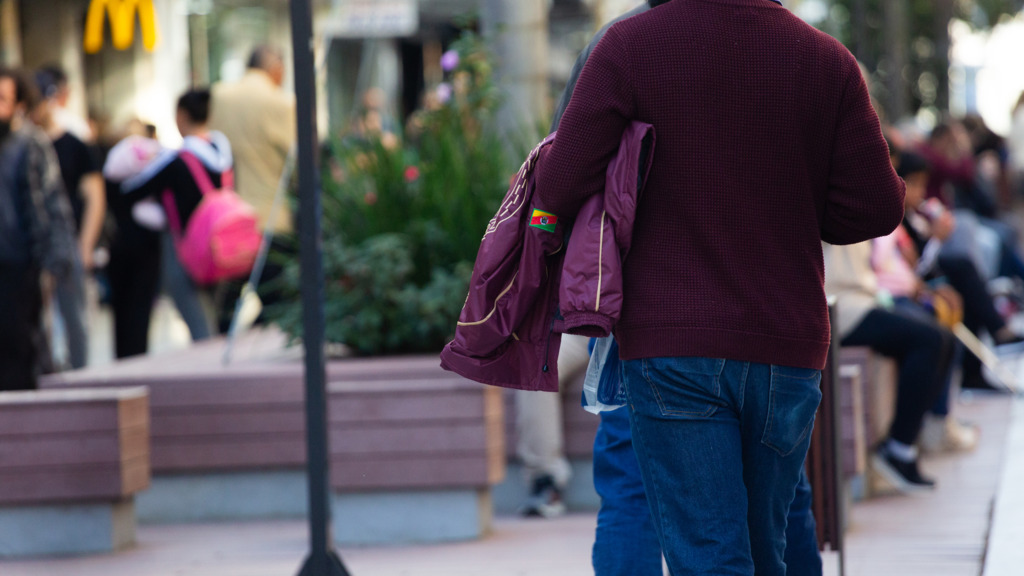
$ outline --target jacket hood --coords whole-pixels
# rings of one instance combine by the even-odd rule
[[[230,143],[224,134],[218,131],[210,131],[209,140],[193,136],[186,137],[181,148],[193,154],[209,169],[216,172],[223,172],[231,168],[233,164],[233,157]]]

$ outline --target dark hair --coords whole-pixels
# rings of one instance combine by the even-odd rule
[[[648,5],[652,8],[656,7],[662,4],[664,4],[670,1],[671,0],[648,0]]]
[[[185,112],[189,119],[196,124],[204,124],[208,121],[210,109],[210,100],[211,98],[209,89],[194,89],[187,92],[180,97],[177,104],[177,109]]]
[[[17,104],[24,104],[27,110],[33,110],[39,102],[39,95],[35,85],[26,75],[25,72],[19,69],[7,68],[0,65],[0,79],[9,79],[13,81],[15,85],[15,100]]]
[[[914,174],[930,172],[930,166],[927,160],[923,157],[912,152],[902,152],[899,157],[898,165],[896,170],[898,175],[904,179]]]
[[[254,48],[247,63],[248,68],[253,69],[268,70],[272,63],[283,63],[283,54],[277,48],[267,45],[261,45]]]
[[[929,136],[929,140],[934,141],[939,139],[951,133],[952,133],[953,128],[951,124],[947,122],[941,122],[935,126]]]
[[[39,68],[37,73],[47,73],[58,88],[67,84],[68,82],[68,76],[63,68],[56,64],[49,64]]]
[[[56,97],[60,84],[50,71],[44,68],[35,72],[35,84],[39,92],[40,97],[46,100]]]

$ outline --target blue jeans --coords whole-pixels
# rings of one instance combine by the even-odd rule
[[[622,374],[629,401],[633,443],[662,550],[673,576],[697,574],[785,576],[787,514],[794,501],[820,397],[820,372],[815,370],[710,358],[649,358],[622,362]]]
[[[595,440],[593,458],[594,486],[601,498],[601,507],[598,514],[596,536],[592,554],[592,563],[596,576],[663,576],[661,559],[662,553],[643,487],[640,469],[633,448],[628,409],[600,413],[601,420]],[[785,560],[788,576],[822,576],[822,563],[817,544],[815,519],[811,510],[812,502],[811,486],[802,468],[794,500],[789,509],[786,536]]]

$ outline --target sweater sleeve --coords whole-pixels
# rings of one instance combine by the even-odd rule
[[[542,207],[562,217],[571,217],[575,215],[586,198],[603,190],[608,164],[618,149],[623,132],[635,114],[635,104],[629,59],[625,49],[627,45],[617,33],[617,28],[613,27],[607,32],[592,53],[583,69],[568,106],[560,122],[557,134],[545,161],[537,165],[537,193]]]
[[[902,221],[904,209],[905,184],[895,173],[888,154],[888,147],[882,134],[878,118],[872,107],[865,80],[853,64],[844,91],[831,161],[827,198],[820,227],[822,240],[832,244],[853,244],[891,233]]]

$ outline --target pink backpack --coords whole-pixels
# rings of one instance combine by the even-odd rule
[[[164,193],[163,199],[178,256],[182,265],[194,281],[204,285],[243,277],[251,271],[261,246],[261,235],[255,210],[233,190],[233,174],[230,170],[223,173],[222,189],[214,189],[212,181],[198,158],[188,151],[182,151],[179,156],[185,162],[203,195],[202,200],[193,213],[182,232],[181,220],[171,191]]]

